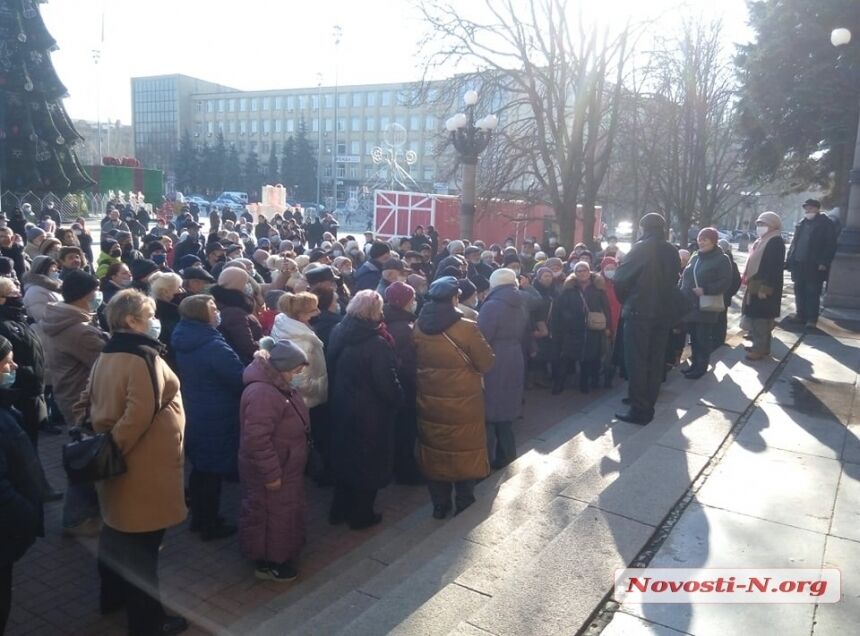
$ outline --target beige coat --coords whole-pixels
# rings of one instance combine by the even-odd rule
[[[103,353],[96,362],[88,389],[93,427],[96,432],[110,431],[122,452],[127,464],[127,472],[121,476],[100,482],[97,487],[104,522],[110,527],[123,532],[148,532],[180,524],[187,516],[184,496],[183,439],[185,420],[178,378],[160,357],[155,360],[156,378],[160,388],[162,408],[153,421],[155,407],[151,377],[144,358],[130,353]]]

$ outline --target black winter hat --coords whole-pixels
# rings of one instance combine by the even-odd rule
[[[643,230],[650,229],[665,229],[665,220],[663,216],[657,213],[652,212],[645,215],[640,219],[639,224]]]
[[[214,284],[216,282],[214,277],[211,276],[205,269],[198,267],[188,267],[182,270],[181,275],[184,280],[200,280],[205,282]]]
[[[390,253],[391,250],[389,245],[381,241],[377,241],[372,244],[369,250],[369,257],[372,259],[378,259],[383,256]]]
[[[158,265],[149,259],[139,259],[132,261],[130,268],[133,279],[137,281],[145,278],[155,272],[160,270],[159,269]]]
[[[468,279],[459,280],[458,284],[460,292],[460,300],[461,302],[471,297],[477,293],[477,289],[475,285]]]
[[[459,294],[458,280],[452,276],[444,276],[435,280],[430,286],[428,292],[428,297],[433,300],[438,301],[449,301],[455,296]]]
[[[309,267],[304,270],[303,274],[308,284],[313,285],[323,282],[330,281],[335,281],[336,279],[333,269],[326,265],[321,265],[317,264]]]
[[[64,302],[69,303],[79,300],[97,289],[99,285],[99,281],[93,276],[85,271],[76,269],[68,272],[63,280],[61,291]]]

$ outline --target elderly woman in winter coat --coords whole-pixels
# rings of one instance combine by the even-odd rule
[[[261,342],[261,349],[244,372],[244,389],[241,402],[241,439],[239,455],[239,467],[242,497],[239,525],[241,550],[246,557],[256,562],[255,577],[266,580],[285,581],[295,579],[298,574],[294,563],[305,541],[305,496],[303,476],[308,450],[309,415],[302,396],[291,384],[293,379],[299,377],[307,364],[307,358],[299,347],[285,340],[278,341],[266,336]]]
[[[699,233],[697,240],[699,249],[692,257],[682,274],[680,284],[681,290],[691,297],[696,307],[686,315],[683,320],[687,325],[690,336],[691,348],[691,366],[682,372],[687,379],[695,380],[705,375],[708,371],[710,355],[715,347],[714,336],[721,309],[703,310],[700,305],[702,296],[716,296],[722,305],[723,296],[732,284],[732,268],[730,260],[717,245],[719,238],[716,230],[712,228],[704,228]]]
[[[553,307],[552,326],[554,344],[558,350],[559,359],[556,365],[553,391],[557,393],[563,390],[567,373],[571,362],[579,362],[580,370],[579,389],[584,393],[598,386],[600,365],[607,337],[611,334],[609,302],[605,293],[603,278],[598,274],[593,274],[587,262],[577,262],[564,284],[562,291]]]
[[[418,442],[416,451],[419,465],[428,482],[435,518],[443,520],[452,509],[451,494],[453,486],[457,511],[463,510],[474,502],[473,490],[477,480],[487,476],[490,472],[485,431],[485,407],[481,377],[492,367],[495,357],[491,348],[483,337],[475,322],[465,319],[457,309],[459,290],[457,280],[452,277],[444,277],[433,282],[428,290],[428,301],[423,307],[414,329],[417,369]]]
[[[747,286],[743,299],[742,308],[743,318],[749,322],[749,331],[752,344],[746,357],[748,360],[755,361],[769,356],[771,352],[771,337],[775,319],[780,316],[783,281],[783,265],[785,257],[785,245],[781,235],[781,219],[776,213],[768,211],[761,214],[756,221],[756,232],[759,237],[753,245],[746,263],[743,279]]]
[[[516,447],[512,422],[517,419],[522,411],[525,365],[523,353],[523,343],[528,317],[527,301],[519,291],[517,275],[512,269],[500,268],[493,272],[490,279],[490,291],[481,307],[477,323],[484,338],[491,347],[497,362],[486,372],[484,397],[489,459],[493,468],[503,468],[516,458]]]
[[[224,336],[227,342],[234,350],[243,364],[249,364],[252,360],[260,339],[263,335],[262,328],[255,314],[254,290],[249,273],[243,267],[225,267],[218,278],[218,283],[210,289],[221,315],[221,322],[219,330]]]
[[[345,318],[333,329],[327,351],[327,366],[329,370],[332,435],[332,451],[331,458],[335,481],[335,490],[330,513],[330,523],[336,524],[348,521],[353,529],[366,528],[381,522],[381,515],[374,513],[373,506],[377,491],[389,483],[393,468],[395,419],[403,398],[403,392],[397,376],[393,340],[383,326],[383,298],[373,290],[363,290],[355,295],[348,306]]]
[[[29,317],[37,323],[41,322],[44,318],[47,305],[63,301],[60,291],[61,285],[59,277],[59,268],[56,261],[48,256],[39,256],[34,259],[30,269],[23,277],[22,282],[24,292],[23,301],[24,307]]]
[[[276,316],[271,335],[276,341],[288,340],[300,348],[308,359],[308,366],[294,379],[294,383],[309,410],[312,436],[315,447],[322,457],[325,468],[325,473],[312,475],[319,482],[327,485],[330,481],[330,429],[328,413],[328,379],[323,342],[309,325],[310,321],[320,314],[317,295],[309,292],[301,292],[297,294],[287,293],[281,296],[278,301],[278,309],[280,313]]]
[[[150,294],[156,302],[156,317],[161,325],[161,332],[159,339],[167,348],[166,360],[175,370],[175,353],[172,347],[172,333],[181,318],[178,306],[184,291],[182,287],[183,282],[181,276],[172,272],[155,272],[150,279]]]
[[[186,518],[183,470],[183,438],[185,419],[178,378],[159,355],[164,348],[157,338],[154,301],[135,290],[125,290],[114,296],[107,308],[107,316],[112,335],[93,368],[89,384],[76,408],[77,415],[83,416],[88,404],[93,430],[109,433],[121,451],[127,466],[125,474],[96,483],[103,521],[99,544],[99,567],[101,578],[101,609],[104,614],[126,606],[130,634],[178,633],[188,626],[184,618],[166,615],[158,597],[158,554],[167,527],[178,525]]]
[[[243,388],[242,375],[245,367],[217,329],[221,317],[212,298],[203,294],[186,297],[179,305],[180,320],[173,330],[172,341],[187,419],[185,440],[186,454],[192,465],[189,481],[192,532],[199,532],[202,540],[207,541],[229,536],[235,532],[236,527],[226,523],[218,514],[222,482],[225,477],[234,479],[237,474],[237,456],[239,444],[239,404]]]
[[[397,421],[395,431],[395,447],[394,472],[396,483],[413,485],[424,483],[415,458],[415,444],[417,433],[416,390],[416,356],[413,333],[417,303],[415,291],[411,286],[398,281],[389,285],[385,292],[384,316],[386,326],[394,340],[395,351],[397,362],[397,374],[404,392],[404,401],[397,414]]]

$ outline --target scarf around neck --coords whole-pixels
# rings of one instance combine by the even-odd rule
[[[781,236],[781,230],[769,230],[769,232],[755,241],[752,246],[749,257],[747,260],[743,276],[743,282],[746,283],[758,273],[767,243],[773,239]]]

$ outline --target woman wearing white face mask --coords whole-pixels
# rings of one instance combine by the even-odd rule
[[[131,629],[143,633],[177,633],[188,626],[184,618],[167,615],[158,598],[158,554],[166,529],[182,522],[187,514],[184,498],[183,458],[184,409],[179,393],[179,380],[160,356],[163,346],[157,339],[158,331],[154,301],[135,290],[124,290],[113,297],[106,310],[112,336],[94,366],[89,384],[76,408],[77,415],[83,416],[88,407],[93,428],[98,433],[109,433],[123,455],[127,468],[124,474],[99,482],[96,487],[104,523],[99,540],[99,561],[102,612],[111,612],[125,605]]]
[[[179,306],[180,320],[174,329],[171,341],[176,358],[187,422],[185,439],[186,455],[192,466],[189,484],[192,517],[191,530],[199,533],[204,541],[229,536],[236,528],[226,523],[218,514],[222,481],[224,477],[235,477],[237,473],[237,457],[239,442],[239,405],[243,388],[242,376],[244,368],[238,357],[217,329],[220,324],[220,314],[211,296],[199,294],[183,299]]]
[[[785,255],[785,245],[781,235],[781,219],[775,212],[765,212],[759,216],[756,222],[756,232],[759,238],[752,246],[742,279],[747,286],[743,301],[742,310],[744,321],[748,323],[749,331],[752,344],[748,349],[747,359],[753,361],[769,356],[771,352],[771,334],[775,320],[780,315],[783,283],[783,266]]]
[[[62,302],[63,298],[60,292],[61,286],[59,279],[59,269],[57,263],[50,256],[39,256],[34,259],[30,269],[22,279],[24,294],[23,303],[28,316],[38,323],[44,319],[46,307],[50,304]]]

